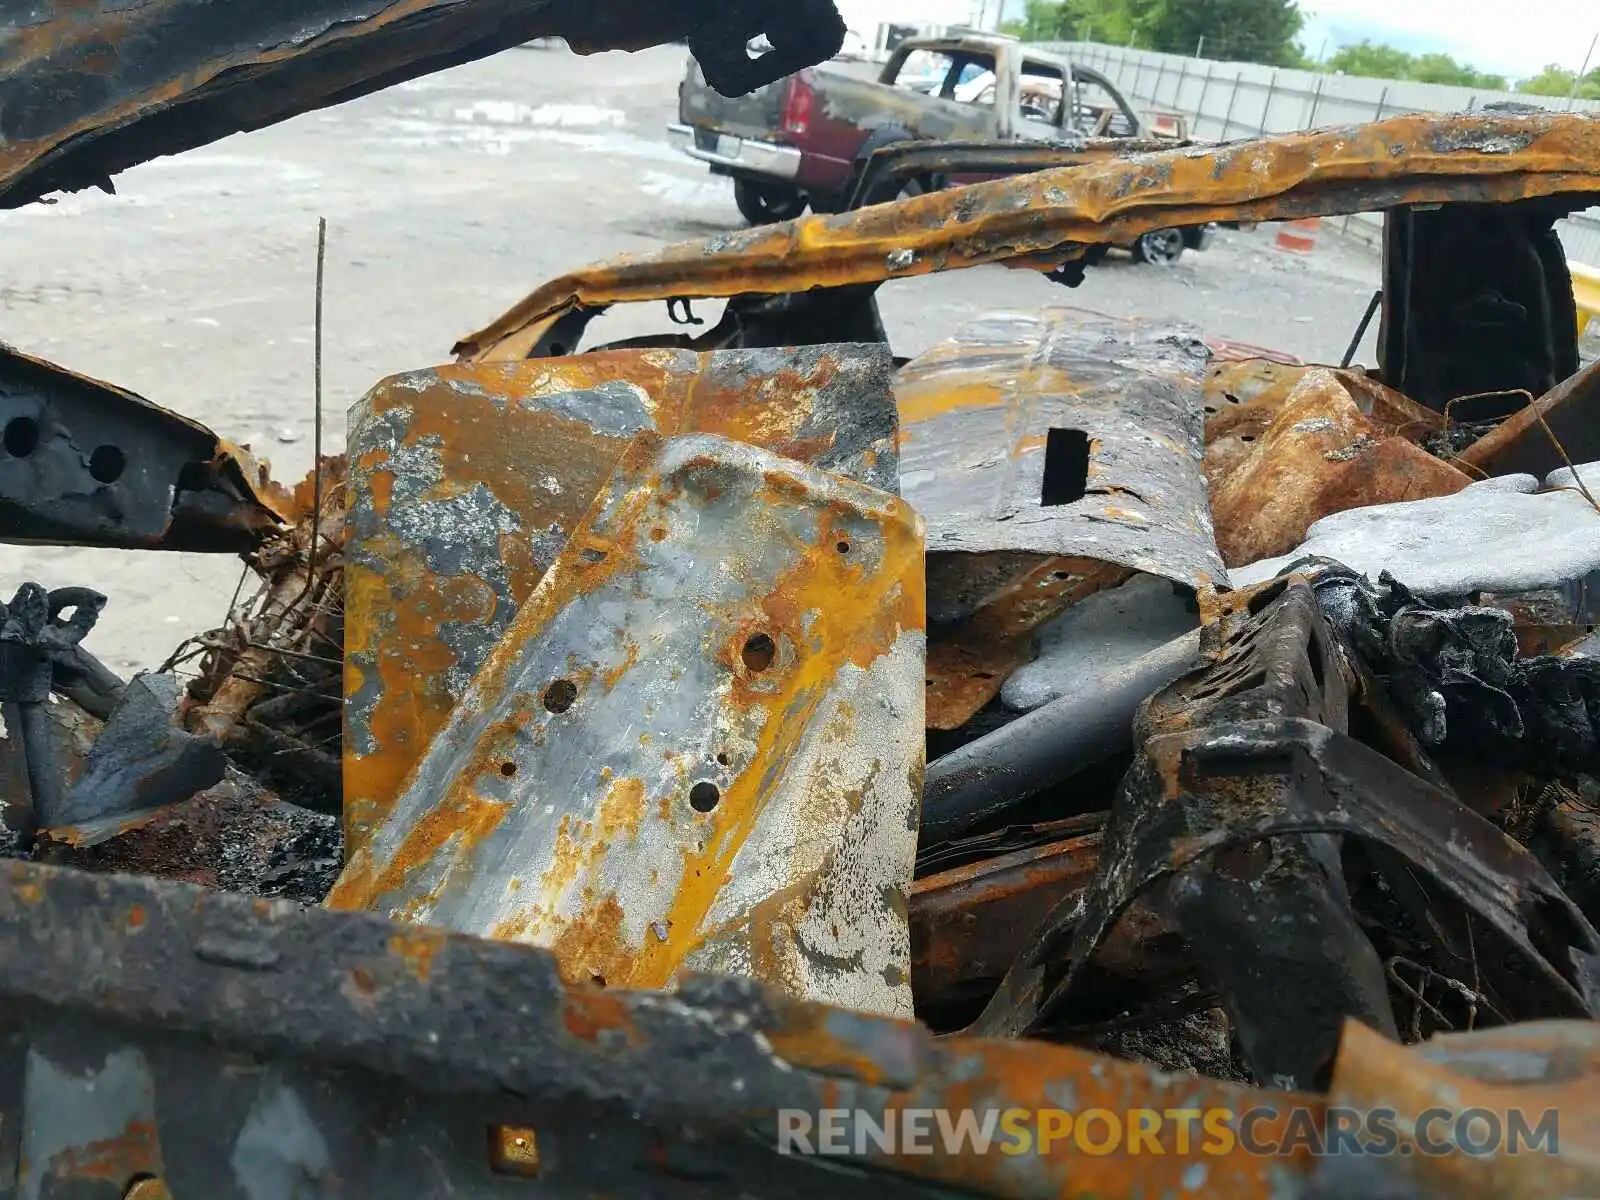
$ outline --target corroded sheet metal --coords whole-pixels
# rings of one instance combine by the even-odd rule
[[[1233,568],[1285,553],[1302,543],[1310,526],[1325,516],[1355,508],[1453,494],[1468,486],[1472,478],[1404,437],[1390,435],[1380,422],[1364,415],[1338,373],[1313,368],[1290,390],[1272,423],[1245,447],[1249,450],[1220,480],[1213,474],[1212,513],[1223,558]]]
[[[345,826],[350,848],[361,845],[398,796],[402,784],[591,503],[635,433],[719,433],[893,492],[898,488],[894,409],[889,389],[890,356],[881,345],[696,353],[668,350],[602,352],[551,362],[438,367],[386,379],[353,408],[349,425],[351,473],[346,557]]]
[[[703,980],[669,995],[562,982],[548,953],[467,936],[151,880],[0,863],[0,997],[12,1026],[0,1088],[0,1135],[27,1183],[81,1185],[94,1164],[164,1172],[218,1198],[251,1194],[252,1182],[286,1178],[320,1193],[396,1197],[497,1194],[527,1187],[556,1196],[692,1196],[710,1173],[729,1194],[814,1200],[911,1200],[956,1194],[1011,1200],[1082,1200],[1126,1195],[1259,1200],[1398,1194],[1543,1197],[1598,1193],[1596,1023],[1551,1022],[1453,1035],[1405,1048],[1346,1023],[1328,1095],[1288,1093],[1164,1071],[1051,1043],[932,1036],[921,1026],[799,1001],[740,980]],[[885,1130],[916,1109],[984,1123],[1017,1109],[1033,1133],[1045,1115],[1090,1122],[1017,1153],[918,1130],[910,1145],[867,1139],[860,1152],[830,1161],[779,1153],[783,1110],[809,1113],[853,1107]],[[1474,1104],[1498,1118],[1559,1108],[1559,1153],[1472,1154],[1447,1138]],[[1350,1115],[1396,1112],[1400,1139],[1410,1143],[1423,1097],[1445,1109],[1442,1153],[1354,1153]],[[486,1179],[484,1130],[509,1124],[537,1138],[540,1181]],[[1136,1110],[1162,1117],[1154,1143],[1131,1146]],[[23,1082],[27,1056],[56,1069]],[[143,1157],[131,1155],[125,1131],[147,1138]],[[1100,1109],[1125,1134],[1113,1148]],[[1247,1112],[1249,1129],[1261,1154],[1239,1143]],[[23,1156],[17,1138],[30,1126],[34,1140]]]
[[[762,72],[766,65],[743,54],[745,43],[795,6],[755,2],[732,14],[703,0],[667,5],[628,0],[582,5],[558,0],[307,0],[289,5],[253,0],[157,0],[133,4],[45,0],[7,9],[0,46],[0,110],[6,114],[5,141],[0,147],[0,207],[16,207],[51,191],[108,185],[109,176],[141,161],[202,145],[238,131],[267,126],[302,112],[345,101],[416,76],[493,54],[540,36],[561,36],[579,52],[652,46],[694,34],[700,51],[734,48],[747,68]],[[788,63],[770,77],[828,57],[821,46],[814,57]],[[800,48],[797,38],[774,36],[788,51]]]
[[[1184,329],[1166,324],[1125,321],[1063,306],[1028,315],[994,314],[973,322],[899,371],[894,388],[902,426],[902,491],[928,522],[930,618],[937,624],[929,648],[929,718],[935,728],[955,728],[994,697],[1011,671],[1028,659],[1028,632],[1084,596],[1144,571],[1196,589],[1227,584],[1215,542],[1202,472],[1202,379],[1208,351]]]
[[[475,360],[525,358],[552,322],[572,310],[654,299],[784,293],[921,275],[993,262],[1051,268],[1086,244],[1124,245],[1147,231],[1216,221],[1263,221],[1370,211],[1398,205],[1460,201],[1493,203],[1540,196],[1572,195],[1575,209],[1588,206],[1582,195],[1600,193],[1600,118],[1579,115],[1423,114],[1358,126],[1171,151],[1040,172],[833,216],[814,216],[611,260],[546,283],[492,324],[458,342],[455,353]]]
[[[893,495],[717,436],[637,439],[408,782],[400,802],[350,861],[328,903],[551,947],[569,976],[631,986],[665,987],[682,968],[748,974],[797,994],[871,1011],[910,1013],[905,892],[911,878],[922,777],[924,616],[921,520]]]
[[[265,472],[246,451],[229,445],[207,428],[128,391],[6,348],[0,350],[0,541],[219,552],[251,550],[281,526],[290,508],[288,495],[269,486]]]

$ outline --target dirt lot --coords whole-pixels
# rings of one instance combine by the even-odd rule
[[[95,192],[0,216],[0,257],[7,267],[0,338],[193,416],[272,460],[281,478],[300,478],[311,464],[313,275],[317,216],[329,218],[325,436],[328,447],[342,446],[345,409],[380,377],[445,360],[455,337],[480,325],[544,279],[602,257],[738,226],[729,184],[666,147],[662,128],[674,116],[685,51],[670,48],[581,58],[559,49],[525,48],[122,175],[116,197]],[[1068,302],[1109,312],[1184,318],[1213,333],[1324,360],[1340,356],[1377,281],[1372,252],[1326,235],[1310,259],[1277,253],[1267,230],[1223,234],[1212,250],[1162,271],[1115,256],[1070,293],[1030,273],[994,268],[891,285],[881,297],[897,353],[916,354],[976,311]],[[206,557],[0,547],[0,589],[8,595],[21,580],[96,586],[112,599],[89,646],[121,671],[157,665],[183,636],[220,623],[239,575],[237,562]],[[592,328],[596,340],[667,328],[664,311],[647,308],[619,312]]]

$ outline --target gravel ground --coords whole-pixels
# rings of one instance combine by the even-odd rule
[[[127,387],[271,458],[279,478],[300,479],[312,463],[312,311],[317,216],[329,219],[325,382],[327,447],[342,446],[345,410],[379,378],[447,359],[454,339],[490,320],[543,280],[601,258],[739,227],[730,186],[665,145],[663,128],[674,116],[685,51],[669,47],[583,58],[561,49],[524,48],[123,174],[115,197],[93,192],[0,215],[0,256],[9,268],[0,296],[0,337],[19,348]],[[1270,229],[1222,233],[1212,249],[1160,270],[1115,255],[1072,292],[1031,273],[991,268],[892,284],[880,296],[895,351],[915,355],[977,312],[1058,303],[1187,320],[1212,333],[1326,361],[1340,356],[1378,279],[1373,252],[1327,233],[1309,258],[1277,253]],[[97,586],[112,600],[87,645],[120,671],[157,665],[184,636],[220,623],[239,576],[237,561],[203,556],[0,546],[0,588],[7,596],[21,580]],[[620,310],[592,327],[591,342],[667,328],[663,311],[651,306]]]

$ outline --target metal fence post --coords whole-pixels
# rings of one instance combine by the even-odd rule
[[[1149,99],[1152,104],[1157,103],[1160,84],[1164,74],[1165,66],[1164,59],[1158,59],[1157,65],[1158,69],[1153,83]]]
[[[1317,115],[1325,77],[1319,74],[1317,80],[1311,103],[1309,117],[1306,122],[1306,129],[1315,129]]]
[[[1375,120],[1382,120],[1384,116],[1389,89],[1386,85],[1381,94],[1375,112]]]
[[[1242,84],[1243,68],[1241,67],[1237,73],[1223,120],[1221,134],[1222,140],[1230,140],[1233,124],[1232,118],[1235,108],[1236,101]]]
[[[1174,108],[1180,108],[1182,101],[1182,88],[1187,76],[1188,58],[1182,61],[1175,86],[1174,95],[1171,103]],[[1156,102],[1159,103],[1159,94],[1156,98]]]
[[[1208,60],[1206,73],[1199,98],[1195,107],[1195,127],[1197,128],[1200,120],[1206,117],[1205,105],[1212,79],[1215,64]]]
[[[1259,135],[1264,137],[1268,131],[1267,127],[1269,122],[1271,106],[1276,91],[1278,80],[1278,72],[1274,71],[1269,83],[1261,117]]]

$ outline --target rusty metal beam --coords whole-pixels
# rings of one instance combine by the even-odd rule
[[[526,358],[555,320],[621,303],[672,298],[794,293],[813,288],[875,283],[995,262],[1048,270],[1080,254],[1082,246],[1125,243],[1149,230],[1217,221],[1265,221],[1464,201],[1498,203],[1540,197],[1567,197],[1573,209],[1586,207],[1600,189],[1600,118],[1572,115],[1411,115],[1378,123],[1145,155],[1053,170],[938,193],[837,216],[816,216],[614,259],[546,283],[493,323],[456,343],[455,354],[474,360]]]
[[[665,350],[599,352],[553,362],[447,366],[395,376],[378,384],[352,411],[349,426],[351,476],[346,553],[346,704],[344,738],[344,821],[349,850],[362,846],[399,797],[401,786],[582,517],[635,434],[649,430],[669,435],[698,432],[726,435],[893,493],[899,487],[889,352],[879,345],[706,353]]]
[[[668,995],[564,984],[549,953],[500,942],[151,880],[0,863],[0,994],[9,1022],[0,1050],[0,1183],[8,1192],[123,1197],[139,1174],[152,1173],[175,1194],[242,1200],[275,1179],[313,1190],[417,1200],[442,1194],[660,1197],[681,1200],[731,1192],[761,1200],[906,1200],[963,1194],[1007,1200],[1075,1200],[1128,1194],[1262,1200],[1393,1193],[1385,1182],[1463,1197],[1585,1195],[1600,1190],[1594,1147],[1598,1028],[1591,1022],[1548,1023],[1448,1037],[1407,1049],[1348,1024],[1328,1097],[1265,1090],[1162,1071],[1053,1044],[931,1037],[921,1026],[791,1000],[747,981],[700,979]],[[988,1113],[1225,1109],[1220,1127],[1238,1134],[1244,1113],[1260,1110],[1252,1131],[1279,1153],[1225,1152],[1198,1127],[1181,1143],[1166,1124],[1157,1153],[1086,1153],[1070,1134],[1021,1154],[947,1147],[935,1135],[933,1153],[874,1145],[831,1162],[778,1153],[781,1109],[809,1113],[858,1106],[880,1125],[909,1110]],[[1560,1108],[1559,1153],[1473,1155],[1447,1143],[1442,1154],[1312,1154],[1333,1130],[1328,1103],[1359,1113],[1520,1109],[1536,1123],[1548,1107]],[[516,1129],[533,1183],[493,1151],[492,1131]]]
[[[576,50],[636,49],[689,37],[703,60],[721,64],[736,55],[739,67],[716,72],[723,90],[745,90],[831,56],[839,46],[825,35],[835,25],[844,32],[831,0],[742,0],[738,5],[692,0],[669,4],[622,0],[596,4],[565,0],[173,0],[129,4],[45,0],[36,5],[9,8],[0,27],[0,111],[5,113],[4,143],[0,147],[0,207],[16,207],[53,191],[110,185],[110,176],[141,161],[182,151],[506,49],[538,37],[563,37]],[[746,42],[766,30],[777,51],[753,61],[745,52]]]
[[[411,777],[398,804],[351,860],[328,902],[552,948],[568,976],[625,986],[666,987],[683,969],[748,974],[790,992],[866,1010],[910,1015],[905,893],[911,881],[923,763],[923,524],[909,506],[888,493],[712,434],[665,439],[647,432],[636,440]]]

